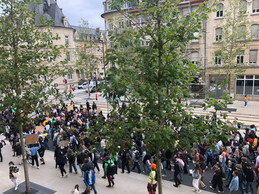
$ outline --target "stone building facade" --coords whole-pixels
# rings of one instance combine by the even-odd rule
[[[51,56],[49,60],[45,63],[57,63],[66,60],[67,62],[67,66],[73,70],[63,77],[59,77],[54,80],[53,85],[62,90],[67,89],[67,90],[73,86],[77,86],[80,80],[85,78],[80,72],[77,67],[77,60],[79,60],[78,51],[82,52],[83,45],[89,42],[78,39],[78,31],[79,27],[70,25],[68,20],[63,13],[63,9],[58,6],[57,0],[41,0],[41,3],[37,4],[33,4],[29,6],[30,10],[36,13],[35,22],[36,26],[40,21],[40,17],[53,20],[53,24],[50,29],[55,37],[57,35],[61,38],[58,40],[54,40],[53,45],[66,46],[66,48],[63,53],[61,57],[56,59]],[[100,41],[95,41],[95,47],[91,48],[91,54],[100,59],[99,61],[102,61],[103,55],[105,51],[105,45],[104,32],[99,29],[90,29],[88,37],[95,37],[97,40],[97,36],[100,37]],[[100,62],[96,68],[95,72],[91,72],[99,78],[103,78],[104,72],[103,67],[103,63],[104,62]]]
[[[218,48],[216,44],[216,40],[219,36],[220,30],[224,16],[224,10],[227,10],[229,6],[229,0],[219,0],[216,7],[217,11],[210,13],[207,22],[203,24],[203,29],[202,34],[195,34],[202,37],[200,39],[190,42],[188,46],[188,53],[191,61],[199,66],[203,67],[205,70],[200,75],[200,81],[192,86],[192,90],[200,95],[201,98],[208,94],[212,94],[213,97],[219,98],[225,91],[224,87],[221,85],[226,77],[225,71],[215,70],[215,53]],[[244,6],[247,19],[247,23],[246,28],[251,35],[251,40],[244,48],[241,54],[236,57],[246,65],[242,74],[231,76],[230,93],[235,99],[242,100],[246,94],[249,100],[259,100],[259,57],[258,53],[259,45],[259,0],[244,0],[242,2]],[[122,21],[127,25],[127,20],[119,13],[111,7],[110,0],[103,1],[104,8],[104,12],[102,15],[105,21],[106,34],[111,30]],[[179,6],[182,15],[186,14],[191,11],[197,9],[199,4],[203,2],[202,0],[192,0],[188,1],[182,1]],[[124,4],[122,7],[129,13],[135,11],[138,5],[132,4]],[[117,21],[117,25],[113,23]],[[108,47],[109,43],[107,43]]]

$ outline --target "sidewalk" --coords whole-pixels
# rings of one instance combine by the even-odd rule
[[[55,169],[54,154],[52,151],[45,151],[45,158],[46,164],[40,166],[40,170],[35,167],[28,166],[29,170],[30,181],[40,185],[56,191],[57,194],[70,194],[75,185],[78,184],[80,189],[80,194],[85,188],[82,177],[80,177],[80,173],[76,174],[75,173],[69,174],[68,178],[61,178],[59,169]],[[107,183],[108,185],[107,179],[102,179],[103,172],[96,174],[96,186],[98,194],[143,194],[147,193],[147,189],[146,189],[148,178],[147,176],[140,174],[133,173],[127,174],[128,173],[122,174],[120,173],[120,169],[118,169],[118,175],[115,175],[115,184],[114,188],[106,188]],[[0,163],[0,192],[2,193],[14,187],[9,178],[9,170],[8,165],[9,161],[13,161],[16,165],[19,163],[17,157],[12,157],[11,146],[10,148],[9,142],[5,142],[8,144],[2,148],[3,159],[3,163]],[[173,187],[173,182],[167,181],[163,181],[163,194],[176,194],[178,193],[193,194],[192,188],[184,185],[182,185],[178,188]],[[23,167],[18,165],[21,175],[18,179],[19,183],[22,183],[24,180],[24,176]],[[208,194],[211,192],[202,191],[202,193]],[[65,166],[65,168],[68,173],[68,166]],[[20,193],[19,188],[16,193]],[[98,166],[102,169],[101,165]]]

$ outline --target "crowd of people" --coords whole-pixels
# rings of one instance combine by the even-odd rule
[[[64,165],[68,164],[69,168],[69,173],[79,173],[84,181],[86,189],[83,193],[97,192],[96,185],[95,173],[100,173],[100,161],[104,170],[102,178],[107,179],[108,184],[107,187],[114,187],[117,168],[121,168],[121,173],[125,173],[125,167],[128,173],[136,169],[138,173],[146,173],[149,177],[147,187],[148,193],[156,193],[157,167],[155,154],[146,151],[144,136],[139,132],[131,135],[132,142],[132,147],[121,146],[121,151],[115,154],[111,154],[105,147],[105,138],[101,132],[94,139],[87,131],[90,127],[94,127],[99,118],[104,122],[108,122],[110,117],[105,118],[101,111],[97,113],[97,106],[93,102],[92,108],[87,100],[85,109],[82,104],[77,108],[71,100],[72,110],[68,111],[68,104],[61,107],[56,106],[43,115],[39,111],[31,123],[23,127],[24,135],[39,133],[39,144],[26,145],[31,157],[32,166],[36,165],[39,170],[40,166],[38,160],[38,156],[40,157],[41,165],[45,165],[44,154],[45,150],[50,148],[49,142],[51,141],[54,146],[54,156],[56,163],[55,168],[59,168],[61,177],[67,177],[68,175]],[[258,189],[259,149],[256,133],[256,127],[252,124],[250,128],[246,128],[244,134],[241,134],[240,130],[233,131],[232,136],[227,142],[217,141],[213,146],[202,143],[193,143],[189,149],[175,150],[161,150],[162,166],[162,172],[164,177],[169,176],[172,171],[176,188],[182,183],[184,177],[183,174],[190,174],[193,178],[193,191],[199,193],[208,186],[203,183],[203,179],[207,178],[207,172],[214,171],[209,188],[222,193],[226,191],[233,193],[240,191],[242,194],[251,192],[255,194],[255,189],[254,184]],[[0,115],[1,121],[5,122],[5,135],[9,140],[13,150],[13,155],[20,158],[20,165],[22,162],[20,137],[17,129],[15,125],[15,121],[12,117],[12,110],[6,110]],[[10,177],[14,183],[17,190],[18,184],[13,175],[14,167],[14,163],[10,161]],[[42,133],[35,131],[36,126],[44,126],[44,132]],[[79,188],[77,184],[72,192],[79,193]],[[3,160],[1,153],[1,144],[0,147],[0,159]],[[235,122],[234,126],[238,128]]]

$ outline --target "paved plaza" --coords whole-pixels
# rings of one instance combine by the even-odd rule
[[[59,169],[55,169],[54,154],[52,151],[46,151],[45,156],[46,164],[40,166],[40,170],[35,167],[28,166],[29,170],[30,177],[30,181],[37,184],[50,189],[56,191],[56,194],[70,194],[74,186],[78,184],[80,188],[80,192],[84,192],[85,186],[83,182],[83,178],[78,174],[72,173],[66,178],[61,178]],[[102,179],[103,172],[102,170],[100,174],[96,174],[96,184],[97,190],[99,194],[143,194],[147,193],[146,185],[147,187],[148,176],[143,175],[139,174],[133,172],[129,174],[121,174],[118,168],[118,175],[115,175],[115,184],[114,188],[106,188],[107,183],[107,179]],[[0,193],[3,193],[8,190],[13,188],[13,183],[9,180],[8,162],[12,160],[16,164],[20,163],[17,157],[12,157],[12,153],[11,148],[8,141],[8,144],[3,147],[2,151],[4,160],[0,165]],[[189,194],[193,193],[192,188],[184,185],[182,185],[177,188],[173,187],[173,182],[167,181],[163,181],[163,194],[175,194],[180,193]],[[23,167],[18,165],[21,175],[18,179],[21,184],[24,180],[23,171]],[[15,193],[21,193],[21,190],[18,189]],[[201,192],[205,194],[211,193],[206,191]],[[64,167],[68,172],[68,165]],[[101,164],[98,165],[101,167]]]

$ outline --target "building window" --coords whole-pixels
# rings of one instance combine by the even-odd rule
[[[255,13],[259,12],[259,0],[253,0],[252,6],[252,10],[254,14]]]
[[[69,45],[69,37],[67,36],[65,36],[65,44],[68,45]]]
[[[143,19],[140,15],[137,19],[138,25],[142,26],[143,24]]]
[[[109,22],[109,30],[112,31],[113,29],[113,23],[111,22]]]
[[[66,57],[67,61],[70,61],[70,52],[67,52],[67,56]]]
[[[251,26],[251,38],[254,39],[259,39],[259,24],[255,24]]]
[[[131,27],[132,23],[131,24],[131,20],[127,19],[126,21],[126,25],[127,27]]]
[[[219,17],[223,17],[223,4],[218,4],[217,7],[216,17],[219,18]]]
[[[119,22],[119,28],[122,29],[124,28],[124,23],[123,19],[120,19]]]
[[[182,11],[182,16],[183,16],[187,15],[190,11],[190,8],[188,7],[184,8],[182,8],[181,13]]]
[[[249,64],[256,64],[257,62],[257,52],[259,51],[255,50],[250,50],[249,60]]]
[[[244,51],[240,51],[240,53],[241,54],[237,55],[237,64],[243,64],[244,62]]]
[[[217,28],[216,31],[216,35],[215,40],[217,41],[221,41],[222,39],[222,28]]]
[[[191,55],[191,62],[196,65],[198,64],[199,60],[199,53],[197,52],[192,52]]]
[[[246,0],[242,0],[240,3],[240,5],[239,12],[245,14],[247,10],[247,1]]]
[[[219,51],[218,50],[215,54],[215,64],[217,65],[221,65],[221,52]]]
[[[72,79],[73,77],[72,72],[70,71],[67,76],[69,78],[67,79]]]
[[[237,77],[236,84],[236,94],[247,95],[259,95],[259,75],[241,75]]]
[[[236,39],[241,40],[245,40],[246,38],[246,26],[244,25],[240,26],[238,28],[238,38]]]

